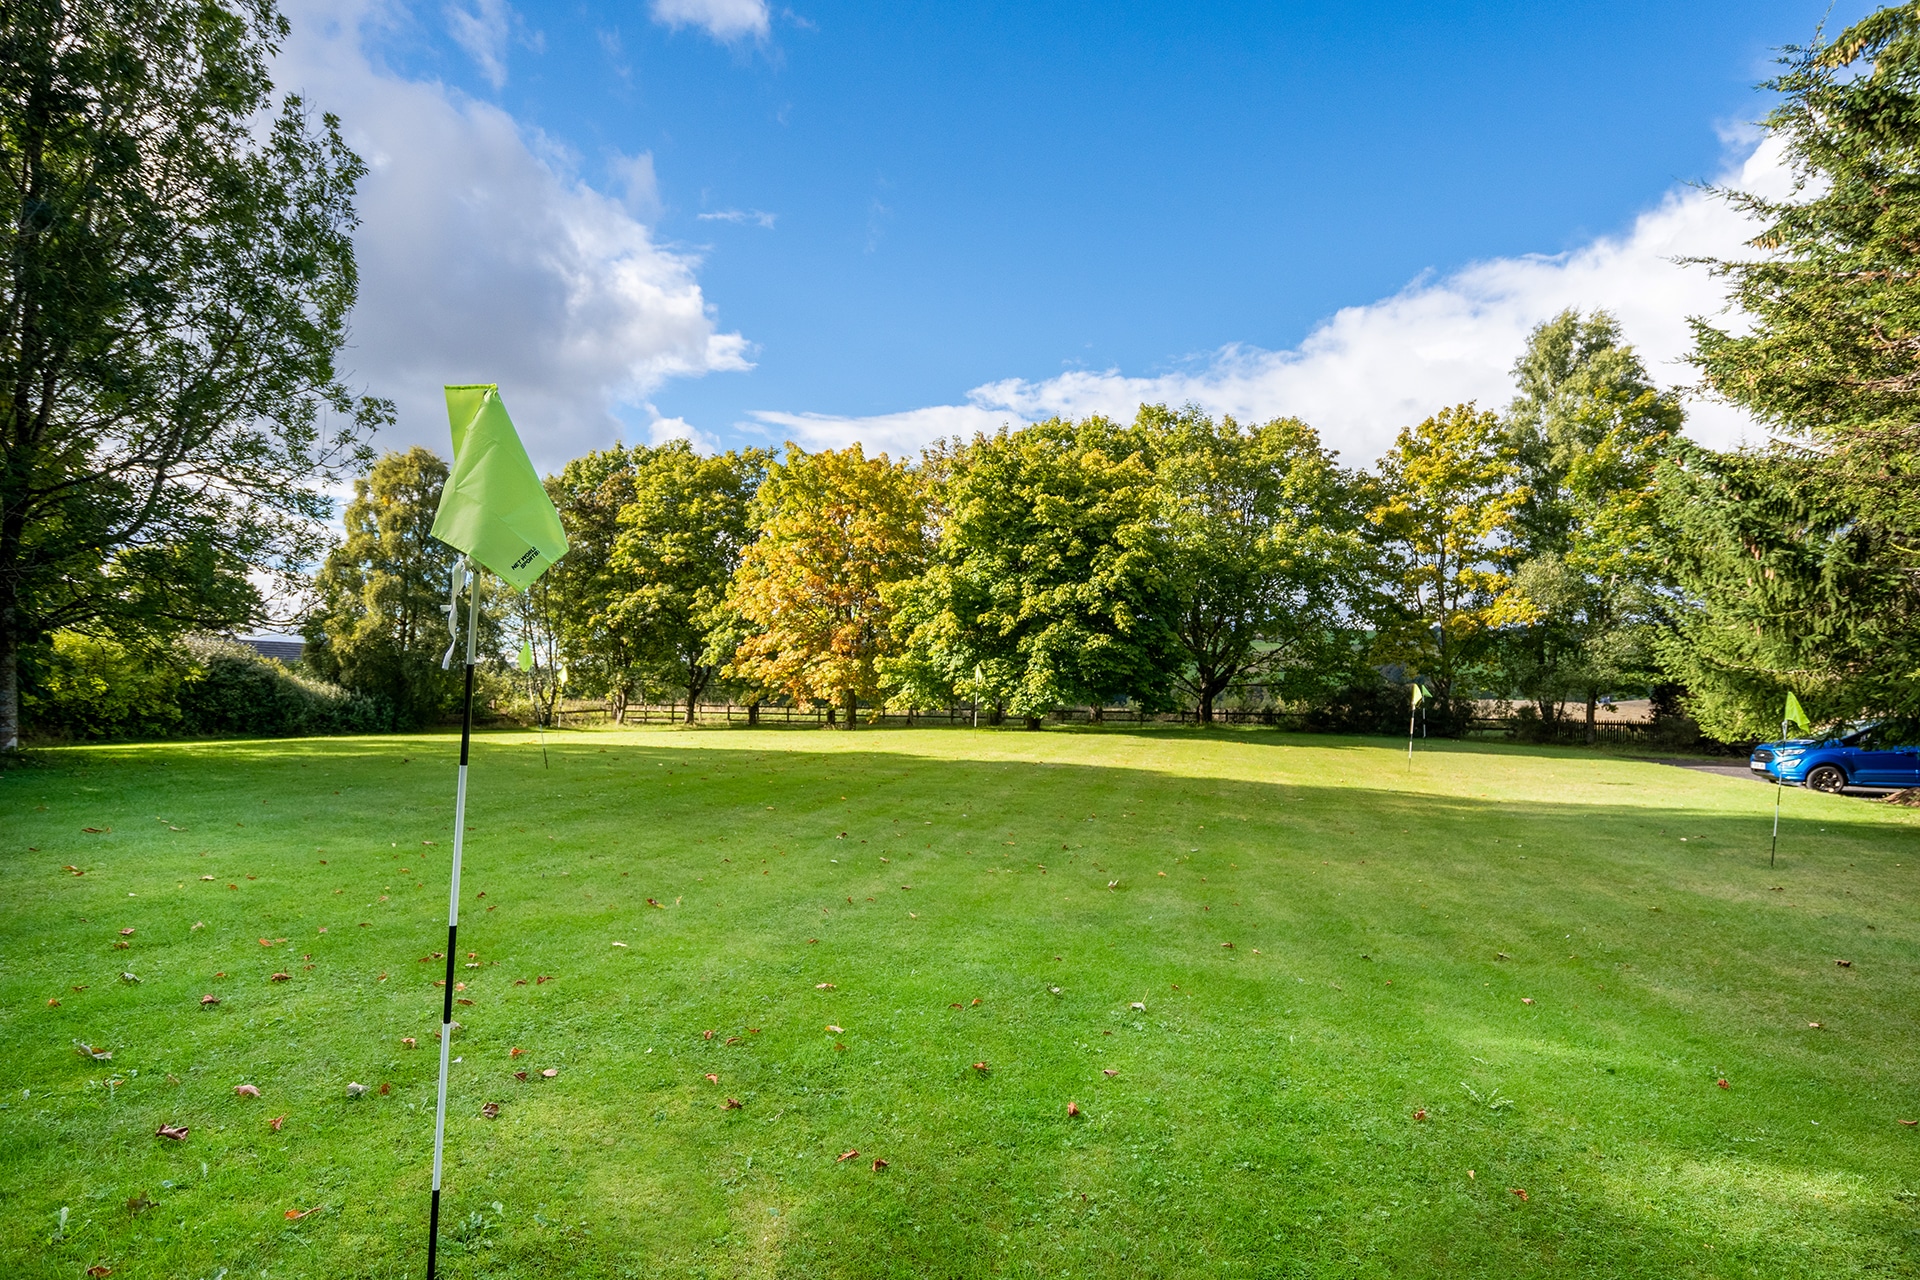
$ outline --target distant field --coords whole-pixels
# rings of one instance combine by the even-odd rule
[[[456,1054],[442,1259],[446,1276],[1344,1276],[1896,1276],[1920,1272],[1920,1126],[1920,985],[1920,813],[1791,790],[1778,870],[1766,867],[1772,791],[1753,783],[1569,750],[1428,742],[1410,767],[1402,743],[1245,731],[661,730],[549,734],[550,770],[531,734],[486,735],[475,744]],[[455,739],[420,737],[60,749],[0,777],[0,1274],[29,1277],[378,1277],[422,1274],[434,1087],[444,921]]]

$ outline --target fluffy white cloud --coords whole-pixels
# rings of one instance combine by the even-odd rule
[[[744,225],[749,224],[770,230],[775,227],[778,215],[767,211],[755,210],[726,209],[718,211],[704,212],[697,215],[699,221],[716,221]]]
[[[404,16],[382,0],[300,0],[288,6],[295,32],[275,72],[282,90],[303,92],[312,106],[341,114],[348,140],[370,165],[357,201],[363,220],[356,242],[362,288],[343,365],[351,382],[397,401],[400,421],[380,442],[448,447],[442,383],[497,382],[538,464],[549,467],[612,440],[627,419],[644,425],[653,416],[645,398],[667,378],[749,368],[745,339],[719,330],[696,277],[697,257],[659,245],[627,206],[581,182],[566,151],[493,106],[466,98],[439,83],[402,79],[369,60],[363,37]],[[630,198],[650,194],[651,160],[641,156],[622,173]]]
[[[1105,415],[1126,419],[1144,402],[1197,405],[1250,422],[1294,414],[1315,425],[1349,463],[1371,462],[1399,431],[1445,405],[1470,400],[1498,409],[1512,397],[1510,370],[1531,327],[1569,307],[1610,309],[1659,381],[1680,387],[1694,380],[1684,360],[1692,340],[1686,317],[1724,314],[1724,285],[1703,268],[1676,261],[1689,256],[1738,257],[1754,229],[1723,202],[1696,187],[1673,191],[1621,236],[1602,238],[1570,253],[1504,258],[1475,263],[1441,279],[1420,279],[1392,297],[1342,310],[1316,327],[1297,348],[1281,352],[1232,345],[1176,371],[1151,377],[1079,370],[1043,380],[1007,379],[974,388],[963,405],[941,405],[870,417],[767,411],[754,413],[746,427],[785,433],[808,447],[834,447],[857,439],[875,448],[910,452],[932,439],[1052,416]],[[1706,443],[1725,446],[1763,434],[1739,412],[1716,402],[1690,401],[1688,434]],[[1745,189],[1783,194],[1789,185],[1776,148],[1762,144],[1726,177]]]
[[[717,40],[731,41],[745,37],[763,38],[768,34],[770,17],[767,0],[652,0],[651,13],[656,22],[672,27],[693,26],[703,28]]]

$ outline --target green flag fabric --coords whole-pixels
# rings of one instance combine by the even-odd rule
[[[1810,721],[1793,692],[1789,691],[1786,696],[1785,708],[1783,715],[1783,725],[1795,727],[1804,732],[1810,729]]]
[[[497,385],[446,386],[454,461],[431,532],[434,537],[471,557],[518,590],[524,590],[569,549],[564,529],[499,397]]]
[[[1426,700],[1428,695],[1423,683],[1416,681],[1411,685],[1411,705],[1417,707]]]
[[[529,642],[524,639],[519,651],[517,662],[519,670],[523,673],[527,673],[532,670],[534,663],[533,654]]]

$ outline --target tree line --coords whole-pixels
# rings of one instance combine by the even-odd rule
[[[1341,459],[1302,421],[1236,422],[1183,407],[1143,406],[1133,420],[1049,421],[940,445],[911,460],[840,451],[615,447],[572,461],[549,482],[576,548],[529,596],[496,596],[486,614],[496,690],[551,708],[558,697],[786,700],[826,706],[847,723],[864,709],[970,702],[1018,719],[1064,704],[1213,707],[1252,695],[1306,709],[1329,727],[1382,725],[1416,678],[1431,688],[1433,727],[1458,728],[1478,693],[1519,698],[1547,731],[1562,705],[1648,690],[1727,741],[1770,735],[1789,690],[1821,721],[1878,717],[1920,730],[1920,485],[1920,9],[1885,8],[1833,37],[1784,51],[1767,125],[1797,180],[1785,197],[1721,190],[1759,229],[1744,257],[1694,264],[1724,279],[1739,322],[1694,321],[1697,389],[1744,409],[1774,434],[1768,444],[1717,452],[1685,440],[1680,398],[1656,385],[1609,315],[1569,312],[1539,327],[1519,355],[1510,405],[1440,407],[1365,467]],[[95,724],[107,676],[199,662],[180,688],[250,687],[181,652],[180,638],[290,621],[279,606],[308,592],[309,671],[278,694],[286,723],[422,724],[444,712],[451,688],[438,669],[447,553],[425,536],[446,466],[426,449],[375,456],[368,446],[392,406],[346,388],[335,365],[356,294],[353,187],[365,170],[331,118],[274,93],[267,74],[287,25],[268,0],[227,8],[184,0],[79,0],[0,13],[0,184],[9,203],[0,286],[0,751],[14,747],[20,725]],[[357,475],[342,537],[329,532],[326,486]],[[538,659],[524,676],[507,659],[525,643]],[[243,706],[248,697],[205,693],[207,708]]]
[[[1132,422],[1057,419],[939,443],[911,460],[846,450],[744,449],[703,457],[684,442],[596,450],[547,480],[573,547],[525,598],[498,597],[488,619],[497,647],[525,644],[536,657],[527,696],[549,708],[560,693],[605,699],[615,716],[635,697],[694,704],[722,689],[733,700],[823,706],[849,726],[865,710],[983,705],[991,717],[1037,719],[1058,706],[1193,707],[1206,722],[1224,697],[1246,693],[1369,729],[1404,706],[1409,678],[1430,689],[1429,723],[1444,732],[1464,726],[1478,696],[1520,696],[1548,732],[1568,701],[1583,706],[1589,731],[1599,698],[1660,682],[1658,636],[1672,626],[1673,595],[1653,547],[1659,536],[1656,473],[1680,451],[1678,398],[1657,388],[1609,315],[1568,312],[1536,328],[1515,370],[1520,393],[1503,413],[1457,404],[1405,429],[1372,469],[1348,468],[1307,423],[1286,417],[1251,426],[1188,407],[1143,406]],[[422,448],[384,455],[355,489],[342,544],[327,558],[306,632],[311,665],[325,677],[426,717],[447,707],[454,688],[437,664],[447,552],[426,537],[447,464]]]

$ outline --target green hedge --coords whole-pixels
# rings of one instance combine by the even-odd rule
[[[29,736],[44,741],[216,735],[302,736],[319,734],[385,731],[393,727],[391,710],[379,699],[360,696],[302,674],[231,640],[196,637],[164,650],[140,650],[107,638],[60,632],[23,666],[23,711]]]

